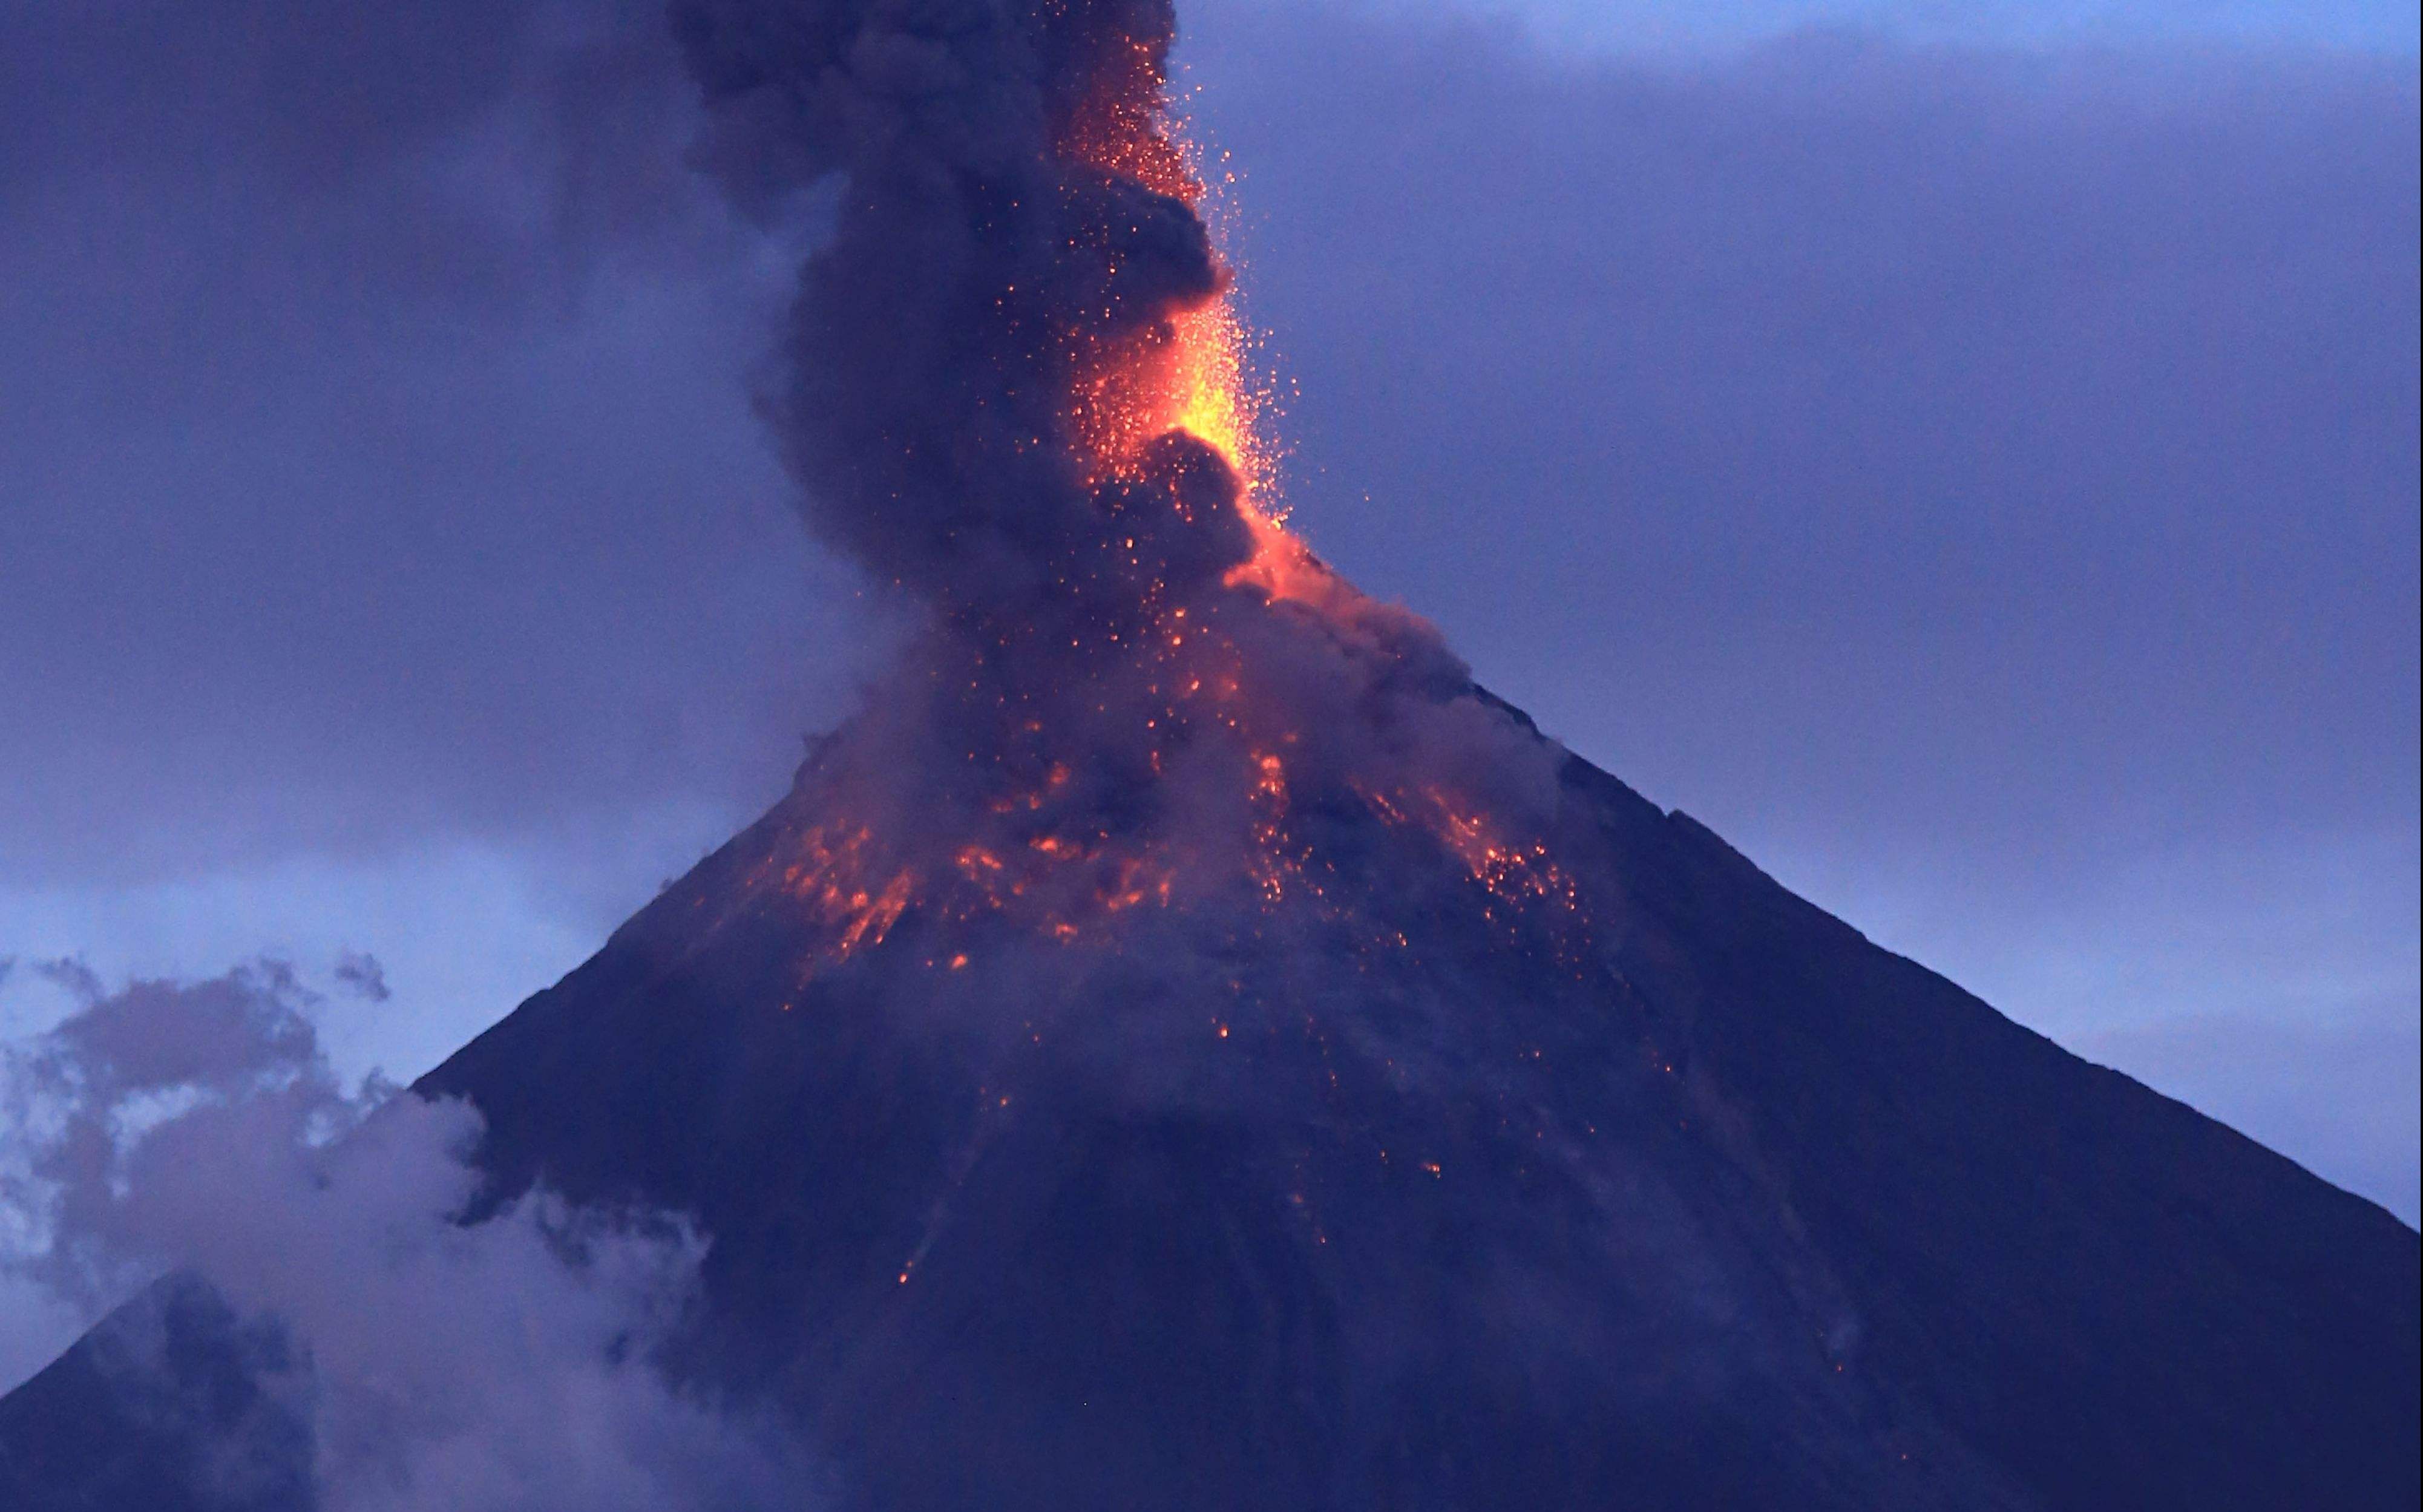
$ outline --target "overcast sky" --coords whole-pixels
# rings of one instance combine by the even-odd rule
[[[1794,888],[2073,1047],[2222,1116],[2414,1221],[2417,1204],[2417,106],[2411,4],[1743,5],[1534,1],[1468,7],[1192,0],[1185,54],[1198,120],[1241,170],[1233,237],[1284,380],[1297,522],[1351,575],[1436,618],[1488,683],[1651,797],[1700,816]],[[746,397],[802,229],[736,227],[681,166],[689,107],[645,0],[459,0],[336,11],[296,0],[0,4],[0,955],[200,977],[268,950],[325,983],[341,949],[375,953],[395,993],[382,1005],[331,994],[325,1029],[341,1060],[411,1076],[583,957],[619,919],[782,791],[806,733],[838,718],[883,638],[840,573],[805,546]],[[63,1004],[26,969],[0,981],[0,1032],[25,1032]]]
[[[1736,0],[1718,6],[1698,0],[1368,0],[1370,12],[1399,17],[1454,11],[1512,21],[1562,47],[1589,46],[1624,53],[1664,48],[1696,51],[1811,28],[1859,28],[1919,41],[1955,40],[1987,46],[2019,47],[2151,43],[2174,50],[2254,43],[2393,53],[2415,50],[2418,27],[2416,8],[2399,0]],[[1307,6],[1339,8],[1322,0],[1300,0]]]

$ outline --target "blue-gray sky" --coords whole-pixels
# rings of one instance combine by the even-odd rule
[[[2257,44],[2393,53],[2415,49],[2418,26],[2415,8],[2390,0],[1739,0],[1714,6],[1687,0],[1365,0],[1368,12],[1402,18],[1452,11],[1510,22],[1560,47],[1632,52],[1661,48],[1700,51],[1817,28],[1861,29],[1924,42],[1956,41],[1993,47],[2037,48],[2085,45],[2152,45],[2173,50]],[[1301,0],[1305,4],[1335,9],[1326,0]]]
[[[1595,762],[1711,824],[1795,888],[2074,1047],[2199,1105],[2415,1221],[2417,1205],[2417,115],[2413,8],[2380,5],[1750,5],[1493,3],[1193,0],[1185,53],[1199,121],[1243,174],[1234,203],[1248,300],[1291,386],[1291,496],[1309,538],[1368,587],[1433,616],[1489,682]],[[208,976],[267,949],[324,978],[348,947],[385,962],[391,1000],[330,997],[325,1032],[340,1061],[414,1074],[588,953],[617,920],[779,792],[808,732],[842,714],[882,631],[802,538],[746,400],[794,234],[733,225],[680,163],[689,107],[642,0],[523,0],[327,12],[296,0],[230,0],[208,10],[0,0],[0,957],[81,956],[101,971]],[[0,981],[0,1029],[29,1030],[64,1005],[24,969]]]

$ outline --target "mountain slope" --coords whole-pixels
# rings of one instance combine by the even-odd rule
[[[736,1305],[750,1367],[790,1391],[890,1506],[942,1505],[983,1487],[1007,1505],[1239,1504],[1307,1505],[1896,1504],[2231,1507],[2405,1505],[2416,1487],[2418,1241],[2394,1219],[2179,1104],[2073,1057],[1783,890],[1702,827],[1569,760],[1565,804],[1588,817],[1626,909],[1577,982],[1458,920],[1453,901],[1411,890],[1433,947],[1417,966],[1337,982],[1241,949],[1229,1007],[1180,1008],[1188,988],[1140,970],[1050,1032],[1079,1041],[1065,1052],[940,1019],[904,1032],[847,978],[784,1011],[780,924],[740,922],[707,949],[689,926],[797,815],[783,809],[641,914],[594,960],[431,1074],[422,1090],[472,1096],[491,1118],[490,1161],[509,1189],[536,1175],[591,1200],[630,1195],[693,1208],[719,1239],[710,1280]],[[1380,864],[1366,881],[1404,893],[1403,872]],[[942,952],[910,933],[885,950]]]
[[[470,1097],[489,1121],[483,1158],[499,1200],[539,1180],[581,1201],[679,1207],[712,1235],[705,1317],[676,1367],[794,1411],[851,1505],[1055,1507],[2391,1507],[2416,1492],[2419,1244],[2413,1230],[2187,1108],[2075,1058],[1782,890],[1703,827],[1571,758],[1562,773],[1559,852],[1603,905],[1577,936],[1505,906],[1419,836],[1345,811],[1317,817],[1325,897],[1212,919],[1155,918],[1091,947],[905,910],[878,941],[841,960],[768,870],[819,825],[819,775],[633,919],[592,959],[424,1078],[420,1093]],[[0,1405],[0,1469],[19,1506],[79,1506],[75,1467],[31,1445],[106,1382],[72,1356]]]

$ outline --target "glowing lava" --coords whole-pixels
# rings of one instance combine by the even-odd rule
[[[1348,924],[1370,857],[1326,849],[1349,810],[1464,865],[1478,912],[1500,930],[1548,921],[1548,948],[1582,912],[1572,879],[1550,859],[1535,821],[1509,821],[1477,795],[1450,793],[1391,741],[1461,666],[1397,678],[1435,635],[1404,612],[1373,604],[1317,559],[1286,528],[1273,431],[1278,406],[1224,246],[1226,169],[1214,187],[1170,106],[1160,51],[1141,43],[1095,66],[1096,91],[1056,126],[1053,150],[1071,206],[1097,204],[1088,175],[1130,181],[1193,213],[1162,222],[1131,193],[1109,225],[1075,214],[1069,231],[1072,267],[1101,257],[1105,307],[1068,325],[1049,371],[1065,387],[1063,442],[1101,505],[1102,553],[1135,575],[1055,566],[1055,588],[1114,587],[1082,617],[1055,622],[1046,651],[1028,613],[1005,618],[938,685],[964,687],[976,715],[961,744],[967,764],[948,780],[867,805],[851,802],[852,786],[890,791],[884,781],[834,778],[834,799],[853,820],[793,833],[784,858],[757,877],[823,927],[822,967],[868,953],[914,921],[951,925],[1003,919],[1036,940],[1118,949],[1133,913],[1199,902],[1242,880],[1260,914],[1285,908],[1332,925]],[[1118,523],[1135,498],[1176,512],[1172,539],[1199,527],[1224,554],[1220,591],[1165,579],[1151,521]],[[1206,494],[1171,480],[1172,434],[1190,436],[1225,461],[1250,544],[1194,512]],[[1119,320],[1124,277],[1150,291],[1155,262],[1136,246],[1169,248],[1189,235],[1196,278],[1185,297]],[[1330,709],[1393,732],[1358,748],[1341,780],[1338,742],[1320,740]],[[1404,951],[1405,933],[1377,923],[1362,949]],[[857,754],[878,767],[901,768],[898,757],[869,747]],[[1329,683],[1318,696],[1289,681],[1310,669]],[[1178,448],[1180,467],[1209,469],[1199,449]],[[1040,659],[1012,663],[1014,648],[1032,644]],[[1285,629],[1256,622],[1275,609]]]
[[[1094,374],[1079,386],[1074,428],[1115,472],[1132,467],[1151,440],[1175,431],[1209,444],[1227,462],[1240,484],[1240,504],[1255,533],[1256,558],[1239,575],[1281,597],[1317,564],[1287,532],[1277,477],[1282,452],[1270,431],[1277,410],[1274,382],[1255,359],[1264,341],[1238,308],[1233,252],[1223,230],[1233,222],[1220,200],[1236,177],[1224,169],[1216,190],[1203,170],[1203,154],[1170,110],[1157,65],[1140,55],[1137,93],[1120,92],[1121,101],[1150,100],[1148,109],[1122,102],[1086,115],[1070,124],[1068,145],[1071,157],[1107,171],[1125,175],[1195,210],[1210,231],[1222,269],[1221,291],[1208,302],[1177,314],[1165,331],[1151,333],[1135,346],[1098,355]]]

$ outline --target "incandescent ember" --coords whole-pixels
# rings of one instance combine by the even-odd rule
[[[961,1],[828,6],[819,27],[776,26],[750,8],[691,3],[677,13],[715,127],[706,160],[751,165],[737,194],[765,194],[767,165],[842,184],[834,236],[807,261],[768,411],[801,484],[810,526],[921,613],[889,701],[830,740],[812,771],[822,814],[757,881],[804,911],[829,942],[811,971],[876,949],[911,921],[999,920],[1034,939],[1116,947],[1123,920],[1166,908],[1335,911],[1342,833],[1357,847],[1417,842],[1469,872],[1472,907],[1519,943],[1561,955],[1587,909],[1548,850],[1556,813],[1553,750],[1484,697],[1427,623],[1356,592],[1288,531],[1281,508],[1272,389],[1206,213],[1213,197],[1200,152],[1180,134],[1169,80],[1170,6],[1151,0]]]

